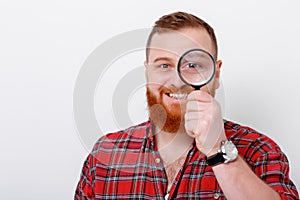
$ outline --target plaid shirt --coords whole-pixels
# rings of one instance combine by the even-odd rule
[[[149,121],[116,133],[106,135],[100,138],[87,158],[83,166],[81,177],[76,189],[74,199],[165,199],[168,184],[163,162],[154,143],[154,127]],[[289,166],[287,158],[274,141],[250,128],[227,121],[225,121],[225,131],[228,139],[232,141],[237,147],[240,155],[248,164],[254,173],[280,194],[282,199],[299,199],[298,194],[295,186],[289,178]],[[172,186],[168,198],[189,199],[226,199],[217,181],[212,169],[206,162],[206,156],[199,151],[194,143],[193,147],[190,150],[183,166],[179,172]]]

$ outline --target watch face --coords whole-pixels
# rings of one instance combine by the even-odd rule
[[[225,141],[222,146],[221,148],[222,154],[223,152],[223,156],[225,159],[225,163],[232,161],[236,159],[238,155],[238,152],[236,146],[230,141]]]

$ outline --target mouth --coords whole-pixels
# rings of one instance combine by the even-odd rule
[[[167,96],[171,98],[178,99],[186,99],[188,95],[187,93],[166,93]]]

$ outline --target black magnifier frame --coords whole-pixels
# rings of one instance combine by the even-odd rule
[[[194,48],[196,49],[191,49],[182,54],[182,55],[179,60],[177,66],[177,71],[180,78],[184,83],[188,85],[193,87],[196,90],[200,90],[200,88],[209,83],[213,78],[215,74],[216,70],[216,64],[215,60],[212,55],[208,52],[204,50],[199,48]],[[212,60],[213,64],[213,72],[210,78],[205,82],[203,84],[197,85],[192,84],[186,81],[184,77],[183,78],[180,71],[180,67],[182,59],[188,54],[194,51],[200,51],[208,55],[211,60]]]

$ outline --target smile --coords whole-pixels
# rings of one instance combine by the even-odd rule
[[[168,96],[172,98],[180,99],[184,99],[187,98],[188,94],[183,93],[185,94],[171,93],[167,93]]]

